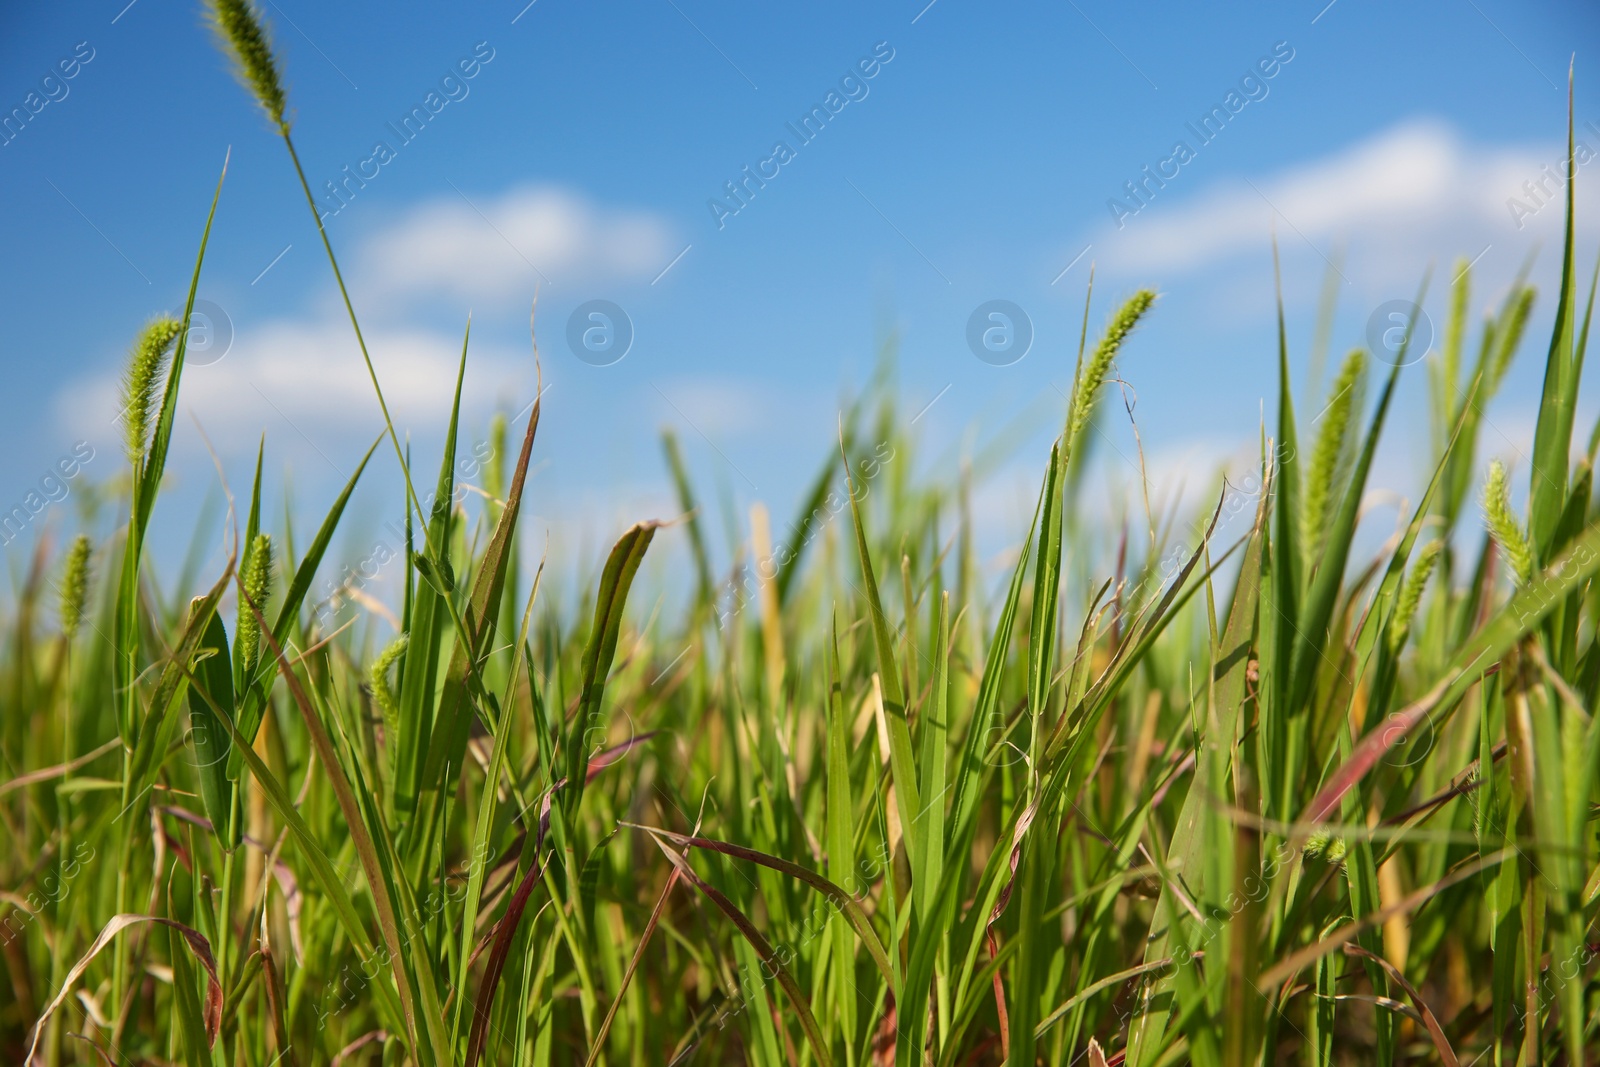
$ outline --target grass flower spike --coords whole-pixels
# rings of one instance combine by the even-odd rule
[[[1084,368],[1074,388],[1073,403],[1067,438],[1068,451],[1086,426],[1092,414],[1095,397],[1109,370],[1112,362],[1124,341],[1151,306],[1157,294],[1146,289],[1137,292],[1123,305],[1109,323],[1089,362]]]
[[[395,663],[399,662],[408,645],[408,636],[403,633],[383,649],[370,666],[368,672],[368,681],[374,700],[383,715],[386,726],[392,730],[397,729],[400,712],[399,698],[388,682],[388,673]]]
[[[1528,582],[1532,574],[1532,557],[1526,536],[1511,509],[1509,499],[1509,478],[1503,463],[1496,459],[1491,465],[1484,492],[1485,519],[1488,530],[1501,547],[1519,584]]]
[[[1397,654],[1404,645],[1410,633],[1412,621],[1420,604],[1421,598],[1443,546],[1442,541],[1434,540],[1423,546],[1402,587],[1397,602],[1390,633],[1390,651]]]
[[[67,555],[60,586],[60,623],[62,632],[69,641],[76,635],[83,616],[87,595],[91,541],[87,535],[79,534],[74,540]]]
[[[1366,364],[1366,352],[1356,348],[1346,358],[1332,387],[1331,396],[1321,417],[1308,471],[1302,515],[1302,536],[1313,551],[1321,543],[1323,529],[1350,438],[1349,430],[1352,414],[1356,409]]]
[[[284,117],[286,100],[270,38],[260,14],[251,0],[213,0],[209,8],[213,27],[236,63],[235,74],[243,85],[252,93],[277,127],[286,128]]]
[[[122,413],[128,456],[137,464],[142,458],[146,448],[161,376],[170,349],[181,329],[181,323],[169,316],[159,316],[147,324],[133,348],[123,382]]]
[[[260,638],[260,625],[250,604],[253,600],[256,609],[265,614],[272,567],[272,545],[269,533],[257,535],[243,569],[242,583],[249,600],[241,599],[238,606],[236,638],[245,679],[252,677],[259,662]]]

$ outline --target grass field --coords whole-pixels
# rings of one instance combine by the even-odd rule
[[[491,428],[494,451],[473,494],[456,484],[455,417],[441,457],[408,456],[386,407],[382,448],[399,459],[409,513],[399,642],[363,608],[330,612],[317,579],[365,460],[337,499],[290,503],[326,514],[309,544],[269,528],[260,475],[238,492],[234,552],[199,590],[163,587],[147,556],[184,374],[186,331],[162,318],[137,333],[125,375],[126,521],[110,540],[44,544],[3,624],[0,813],[0,1059],[41,1064],[836,1064],[1576,1064],[1600,1062],[1600,810],[1600,513],[1591,486],[1599,432],[1573,425],[1595,286],[1574,256],[1571,185],[1553,336],[1523,338],[1534,293],[1520,284],[1480,323],[1469,268],[1454,267],[1441,345],[1407,373],[1427,375],[1433,450],[1399,530],[1367,555],[1356,535],[1369,474],[1403,365],[1354,350],[1298,417],[1280,313],[1278,407],[1256,471],[1201,512],[1108,535],[1083,487],[1081,456],[1118,356],[1136,366],[1138,321],[1163,310],[1149,291],[1110,307],[1092,293],[1060,437],[1039,461],[1038,506],[998,586],[981,576],[966,472],[914,478],[916,441],[887,376],[849,405],[796,524],[806,535],[778,548],[758,507],[738,559],[713,558],[700,499],[669,433],[663,456],[684,517],[622,531],[591,591],[573,604],[539,593],[543,572],[575,574],[573,561],[531,558],[518,531],[539,416]],[[246,0],[216,0],[217,35],[301,174],[268,31]],[[1545,360],[1533,454],[1517,466],[1488,465],[1481,416],[1514,358]],[[662,599],[634,578],[656,540],[693,563],[689,594]],[[328,259],[381,408],[381,352],[369,357],[326,236]],[[215,202],[182,224],[204,225],[188,301],[200,284]]]

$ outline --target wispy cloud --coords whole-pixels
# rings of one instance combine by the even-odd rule
[[[1345,273],[1383,284],[1416,277],[1421,264],[1444,253],[1473,256],[1488,245],[1501,245],[1510,263],[1559,234],[1563,213],[1558,203],[1538,205],[1560,195],[1552,177],[1565,154],[1562,145],[1468,145],[1447,125],[1432,121],[1412,121],[1306,163],[1263,174],[1219,181],[1187,199],[1157,201],[1119,230],[1110,229],[1094,241],[1105,265],[1130,272],[1186,272],[1265,248],[1273,232],[1288,255],[1308,245],[1327,256],[1333,247],[1349,241],[1360,270]],[[1600,150],[1600,135],[1583,129],[1592,147]],[[1592,226],[1595,212],[1579,210],[1580,222]],[[1590,200],[1584,183],[1579,180],[1578,198]],[[1532,210],[1513,210],[1513,200]]]
[[[264,431],[292,445],[299,439],[314,446],[344,439],[347,434],[370,435],[383,425],[371,383],[347,321],[330,319],[305,321],[276,320],[240,330],[233,348],[220,363],[186,368],[179,402],[220,446],[251,442]],[[398,426],[434,428],[447,420],[461,346],[460,338],[423,330],[402,328],[371,331],[367,337],[389,408]],[[114,371],[68,388],[57,399],[61,420],[80,433],[103,428],[114,438],[119,386]],[[473,408],[490,403],[520,374],[511,354],[475,343],[463,390],[463,404]]]
[[[393,226],[365,241],[356,258],[365,290],[376,297],[440,297],[477,304],[528,300],[538,283],[559,287],[565,282],[596,279],[650,281],[679,249],[668,223],[653,213],[599,205],[574,191],[547,185],[521,187],[497,196],[480,196],[465,187],[412,209]]]
[[[367,340],[391,413],[399,427],[435,427],[447,418],[461,337],[416,324],[436,298],[485,309],[501,304],[527,305],[540,281],[553,286],[598,280],[647,285],[679,248],[666,221],[652,214],[601,205],[573,190],[547,185],[515,188],[497,196],[477,196],[464,189],[423,203],[402,214],[397,222],[357,243],[349,258]],[[299,310],[252,321],[236,313],[232,347],[221,361],[185,370],[181,400],[219,444],[247,441],[269,428],[274,437],[323,441],[381,425],[379,409],[349,323],[323,299],[311,299]],[[102,429],[115,415],[122,354],[109,354],[93,376],[70,383],[56,397],[61,422],[78,432]],[[532,364],[520,355],[473,341],[463,401],[466,410],[480,409],[527,386]],[[722,407],[735,412],[749,407],[722,397]]]

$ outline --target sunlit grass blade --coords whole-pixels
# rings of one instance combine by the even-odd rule
[[[1146,961],[1167,960],[1173,943],[1186,944],[1170,928],[1181,921],[1174,876],[1183,878],[1184,893],[1206,900],[1217,891],[1205,882],[1204,852],[1213,846],[1217,820],[1215,812],[1232,761],[1247,694],[1247,678],[1258,615],[1265,538],[1268,534],[1274,471],[1265,456],[1255,517],[1220,640],[1214,649],[1203,736],[1197,738],[1193,779],[1177,816],[1168,848],[1162,886],[1152,917],[1155,928],[1145,948]],[[1155,985],[1146,1009],[1130,1025],[1126,1063],[1139,1067],[1150,1062],[1165,1030],[1170,1013],[1159,1006],[1172,994],[1173,979],[1166,975]]]
[[[1453,655],[1441,677],[1424,696],[1391,716],[1388,722],[1363,737],[1340,767],[1332,773],[1302,815],[1302,821],[1319,821],[1328,817],[1345,793],[1355,786],[1388,751],[1439,708],[1447,713],[1464,692],[1521,639],[1533,631],[1562,598],[1600,571],[1600,522],[1595,522],[1531,584],[1522,589]]]
[[[841,436],[841,448],[846,466],[846,489],[850,499],[857,557],[870,615],[871,632],[877,657],[889,743],[891,772],[897,810],[902,828],[912,826],[921,807],[918,797],[917,777],[908,722],[901,667],[895,651],[896,641],[882,603],[870,556],[865,528],[855,490],[855,483],[848,470],[848,453],[843,453],[844,444]],[[912,841],[906,840],[907,857],[913,870],[917,869],[918,860]]]
[[[602,574],[589,637],[583,653],[576,723],[566,735],[566,788],[562,790],[561,801],[566,813],[575,814],[580,803],[587,779],[587,761],[604,747],[605,722],[603,708],[608,677],[616,652],[626,600],[638,569],[660,523],[649,521],[632,526],[613,547]]]
[[[223,574],[207,594],[193,602],[185,628],[161,672],[159,682],[151,696],[148,711],[139,729],[138,739],[128,759],[124,784],[124,805],[130,806],[148,803],[148,794],[160,769],[160,760],[182,719],[171,714],[187,676],[187,668],[206,639],[207,626],[227,585],[235,577],[231,558]]]
[[[541,412],[539,401],[535,400],[505,501],[468,598],[463,631],[459,630],[438,702],[438,712],[423,767],[422,790],[436,793],[450,785],[445,779],[446,768],[461,769],[465,758],[468,733],[474,717],[474,693],[485,693],[481,673],[499,617],[510,555],[520,514],[521,502]],[[502,731],[501,723],[489,723],[496,734]]]
[[[448,555],[455,498],[455,470],[460,407],[467,352],[465,339],[458,367],[437,482],[424,519],[425,552],[408,555],[407,579],[413,596],[408,617],[408,648],[402,661],[398,739],[395,749],[394,808],[399,812],[410,812],[423,788],[428,743],[435,723],[438,661],[450,621],[450,608],[437,584],[442,580],[449,589],[455,585]],[[409,845],[414,861],[419,862],[431,827],[425,819]],[[430,582],[427,571],[435,572]]]
[[[192,742],[204,806],[223,848],[230,850],[238,844],[240,829],[233,821],[234,784],[227,774],[231,744],[227,734],[203,697],[192,689],[189,694],[189,715]],[[206,690],[220,705],[231,708],[233,704],[233,679],[227,636],[220,618],[202,598],[196,598],[191,607],[191,614],[203,612],[208,616],[199,647],[200,660],[195,666]]]
[[[1562,245],[1562,272],[1552,335],[1549,345],[1539,414],[1535,427],[1529,505],[1529,526],[1537,563],[1542,567],[1554,553],[1556,527],[1566,501],[1572,428],[1575,415],[1581,365],[1576,355],[1576,292],[1574,221],[1574,180],[1564,182],[1565,218]],[[1567,160],[1574,160],[1574,142],[1571,80],[1569,71]]]
[[[677,435],[668,428],[662,432],[662,445],[680,508],[686,516],[685,523],[696,570],[697,582],[697,595],[703,604],[709,606],[714,602],[715,592],[709,554],[705,541],[698,508]]]
[[[402,945],[390,883],[358,801],[343,768],[343,762],[319,716],[300,683],[276,638],[268,631],[260,605],[249,604],[263,630],[263,636],[298,709],[346,821],[374,903],[406,1025],[407,1041],[423,1063],[447,1064],[452,1058],[442,1032],[443,1021],[435,1005],[425,1005],[421,1027],[417,1022],[417,1009],[406,965],[412,960]],[[418,969],[429,967],[424,959]]]
[[[270,633],[272,643],[280,645],[288,639],[343,515],[351,495],[377,445],[376,441],[369,448],[334,502],[287,585]],[[246,679],[246,687],[238,694],[239,706],[235,722],[249,744],[254,742],[269,697],[270,685],[278,666],[274,657],[261,656],[263,669],[256,677]],[[237,779],[243,766],[244,757],[236,747],[229,759],[229,776]],[[263,614],[267,606],[261,603],[258,607]]]

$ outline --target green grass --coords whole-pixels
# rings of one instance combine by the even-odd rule
[[[395,426],[382,408],[409,509],[400,642],[372,622],[330,633],[309,594],[374,444],[307,544],[263,529],[260,456],[234,554],[200,591],[162,587],[145,553],[184,373],[185,334],[162,321],[145,328],[130,355],[126,524],[109,540],[39,555],[3,628],[0,814],[0,1056],[8,1062],[212,1065],[347,1064],[966,1064],[1585,1063],[1599,1060],[1600,788],[1600,507],[1590,498],[1598,432],[1574,442],[1574,417],[1593,297],[1574,263],[1569,183],[1568,225],[1533,455],[1477,484],[1481,414],[1517,353],[1534,294],[1519,284],[1479,334],[1469,334],[1470,271],[1456,269],[1442,348],[1425,360],[1434,454],[1404,534],[1363,555],[1356,522],[1380,435],[1392,419],[1400,369],[1353,354],[1301,428],[1280,311],[1280,408],[1257,475],[1187,524],[1125,539],[1079,516],[1105,511],[1081,490],[1084,441],[1116,357],[1137,375],[1139,319],[1163,313],[1149,291],[1087,315],[1072,391],[1011,571],[993,583],[976,558],[969,470],[914,475],[918,446],[887,373],[850,405],[795,526],[808,534],[775,554],[763,510],[737,559],[717,559],[676,439],[664,436],[665,467],[687,520],[622,530],[591,592],[564,604],[540,584],[573,564],[518,551],[519,509],[540,419],[493,429],[483,506],[458,506],[453,413],[430,511],[422,508]],[[293,157],[280,71],[254,6],[218,0],[217,31]],[[692,560],[692,589],[646,620],[640,565],[654,546]]]

